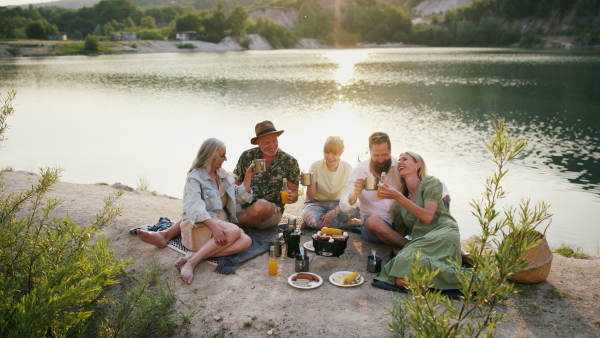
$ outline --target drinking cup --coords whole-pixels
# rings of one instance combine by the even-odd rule
[[[256,159],[252,161],[255,165],[254,169],[255,173],[263,173],[265,170],[266,164],[266,160],[264,159]]]
[[[368,256],[367,265],[367,270],[368,272],[379,273],[381,270],[382,261],[382,257],[380,256],[376,256],[370,255]]]
[[[301,181],[302,185],[307,186],[314,184],[315,180],[315,174],[313,173],[302,173],[301,176]]]
[[[301,256],[297,255],[295,262],[295,271],[298,272],[309,272],[309,258],[307,255]]]
[[[283,244],[282,242],[277,240],[278,241],[270,241],[269,244],[269,256],[272,257],[278,257],[282,256],[282,248]]]
[[[365,179],[365,189],[368,190],[378,190],[379,179],[378,178],[373,176],[363,178]]]

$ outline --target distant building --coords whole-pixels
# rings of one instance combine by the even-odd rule
[[[117,32],[110,32],[110,36],[112,41],[122,41],[137,40],[137,33],[135,32],[131,32],[119,31]]]
[[[46,38],[49,40],[65,41],[67,40],[67,36],[64,34],[61,34],[57,35],[51,35]]]
[[[182,32],[177,32],[176,31],[175,36],[177,40],[185,41],[192,40],[196,40],[196,36],[197,32],[195,31],[180,31]]]

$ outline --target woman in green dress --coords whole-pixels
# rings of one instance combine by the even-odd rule
[[[443,188],[441,181],[432,176],[428,176],[425,163],[420,155],[412,152],[405,152],[398,157],[398,169],[401,179],[398,191],[392,187],[380,187],[381,195],[385,198],[395,199],[398,203],[394,211],[394,223],[396,230],[402,234],[408,229],[412,229],[412,240],[406,242],[403,248],[382,269],[381,274],[375,279],[402,287],[408,287],[405,278],[411,277],[412,264],[415,259],[416,252],[420,251],[422,264],[431,271],[440,270],[438,274],[432,281],[436,289],[445,290],[460,288],[457,276],[457,270],[452,262],[460,262],[461,256],[460,235],[457,223],[453,217],[449,214],[442,200]]]

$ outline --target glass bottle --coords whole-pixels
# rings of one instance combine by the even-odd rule
[[[387,187],[387,185],[385,185],[386,172],[382,172],[381,175],[381,177],[378,184],[379,187],[383,186]],[[384,199],[381,194],[381,188],[378,188],[378,190],[377,197],[380,199]]]
[[[283,184],[280,192],[281,194],[281,199],[283,204],[287,204],[288,203],[288,199],[287,198],[289,190],[287,186],[287,179],[285,178],[283,178]]]

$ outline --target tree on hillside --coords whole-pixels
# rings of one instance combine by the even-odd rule
[[[246,35],[246,30],[249,25],[248,18],[248,13],[244,7],[239,6],[234,8],[234,9],[227,19],[226,22],[226,26],[228,29],[230,34],[234,36],[242,36]]]
[[[25,31],[28,38],[33,39],[37,39],[46,40],[49,35],[55,35],[59,34],[58,28],[56,26],[49,23],[45,20],[41,19],[31,23],[26,27]]]
[[[153,17],[149,16],[146,16],[141,19],[140,28],[145,29],[156,29],[156,21]]]
[[[204,30],[204,27],[202,26],[202,22],[205,17],[208,16],[208,12],[204,11],[193,11],[195,12],[190,12],[177,17],[175,20],[175,27],[176,31],[195,31],[199,32]]]
[[[96,15],[97,23],[103,24],[112,20],[122,21],[123,20],[130,17],[137,9],[135,5],[129,0],[102,0],[97,4],[92,7]]]
[[[213,10],[210,16],[208,16],[201,22],[205,29],[203,36],[200,37],[201,40],[217,43],[224,37],[225,29],[226,13],[223,2],[219,0],[216,7]]]

